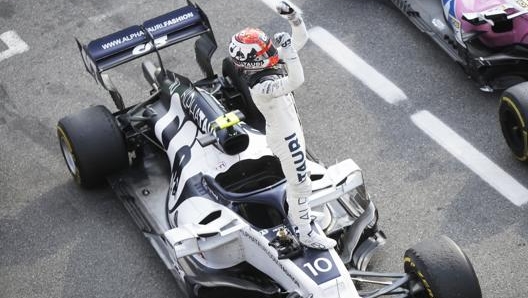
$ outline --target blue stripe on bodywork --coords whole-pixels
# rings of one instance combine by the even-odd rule
[[[442,0],[442,3],[445,8],[446,4],[449,5],[449,15],[455,17],[455,1],[457,0]]]

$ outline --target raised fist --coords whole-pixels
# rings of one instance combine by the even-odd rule
[[[288,20],[292,26],[297,26],[301,24],[302,22],[301,13],[295,10],[295,8],[287,2],[285,1],[281,1],[277,4],[276,8],[277,12],[284,18]]]
[[[295,11],[288,3],[284,1],[280,1],[277,5],[276,8],[277,12],[281,15],[283,15],[287,17],[289,19],[293,19],[294,16],[292,16],[296,13]]]

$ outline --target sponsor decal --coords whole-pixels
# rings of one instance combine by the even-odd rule
[[[196,101],[196,92],[191,92],[189,93],[183,94],[182,104],[183,108],[187,110],[187,114],[191,117],[203,133],[209,132],[210,128],[209,121],[201,109]]]
[[[290,260],[310,278],[318,284],[321,284],[340,277],[339,270],[332,256],[329,251],[325,250],[305,249],[303,254],[300,256]],[[272,229],[270,233],[263,234],[269,242],[274,238],[278,230],[286,227],[282,225]]]
[[[244,65],[244,66],[249,68],[250,66],[251,68],[258,67],[263,67],[265,62],[263,61],[246,61],[242,62],[238,62],[240,63]]]
[[[452,25],[452,27],[456,30],[460,30],[461,25],[460,22],[460,21],[453,17],[450,17],[450,21]]]
[[[293,261],[301,270],[315,282],[318,284],[321,284],[326,282],[340,277],[339,271],[331,255],[328,251],[318,250],[308,249],[310,250],[305,250],[305,252],[301,257],[297,258]]]
[[[132,55],[141,55],[141,54],[150,52],[152,50],[153,46],[151,42],[139,45],[135,47],[134,48],[132,52]],[[163,36],[154,40],[154,45],[158,48],[166,44],[168,39],[167,36]]]
[[[320,257],[310,262],[303,263],[303,267],[307,268],[313,276],[318,276],[320,272],[321,273],[324,273],[329,271],[333,268],[333,264],[332,263],[328,258],[324,257]]]
[[[318,284],[321,284],[340,277],[340,273],[332,256],[329,251],[324,250],[306,249],[302,255],[296,258],[290,260],[310,278]],[[279,226],[272,229],[271,232],[264,230],[259,231],[261,235],[265,236],[269,241],[274,238],[277,232],[280,228],[284,228],[284,226]],[[255,236],[247,235],[247,231],[243,231],[249,239],[256,243],[257,239],[254,240],[250,238]],[[270,248],[262,248],[264,251]],[[265,252],[269,255],[271,252]],[[258,242],[257,245],[261,246]]]
[[[458,43],[464,47],[466,47],[463,41],[462,36],[461,24],[459,20],[454,17],[450,16],[449,20],[452,27],[455,33],[455,38]]]
[[[167,28],[165,27],[171,26],[183,21],[191,18],[195,16],[194,15],[192,11],[182,15],[165,21],[163,22],[147,28],[148,32],[154,32],[160,29]]]
[[[267,255],[283,272],[297,287],[300,287],[300,283],[295,278],[284,266],[277,258],[274,253],[276,251],[274,251],[268,246],[263,246],[259,240],[254,236],[249,233],[245,230],[241,230],[241,235],[245,237],[251,241],[267,254]]]
[[[295,132],[293,134],[285,138],[286,141],[288,141],[288,147],[292,155],[292,157],[296,166],[298,181],[303,182],[306,177],[306,171],[305,156],[302,149]]]
[[[227,167],[227,165],[225,161],[222,161],[218,163],[216,167],[216,170],[220,171],[226,169]]]
[[[161,29],[171,26],[188,19],[194,17],[194,12],[190,12],[180,16],[170,19],[146,28],[150,32],[154,32]],[[141,37],[146,34],[142,30],[135,32],[125,36],[123,36],[100,46],[105,50],[106,50],[119,45],[133,40],[137,38]],[[157,43],[156,46],[160,46]],[[166,40],[166,35],[165,38]]]
[[[169,87],[169,94],[174,94],[177,88],[178,87],[180,86],[180,82],[178,78],[176,77],[174,77],[174,81]]]
[[[131,41],[144,35],[145,33],[142,31],[138,31],[125,36],[119,38],[105,44],[102,44],[101,47],[105,50],[106,50],[124,43]]]

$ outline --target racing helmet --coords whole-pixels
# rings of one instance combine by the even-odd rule
[[[261,70],[275,66],[279,61],[278,53],[271,40],[263,31],[257,28],[246,28],[232,36],[232,38],[229,47],[229,52],[231,59],[236,66],[244,70]]]

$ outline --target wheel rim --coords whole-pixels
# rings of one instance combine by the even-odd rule
[[[60,138],[60,144],[61,150],[63,154],[68,168],[72,175],[76,176],[77,172],[77,167],[75,163],[75,158],[70,148],[69,143],[68,144],[63,135]]]
[[[504,109],[501,114],[501,124],[504,136],[508,144],[514,153],[519,156],[522,155],[524,145],[523,130],[522,124],[519,120],[515,113],[508,109]]]
[[[429,298],[434,297],[433,291],[430,287],[430,283],[428,283],[423,274],[419,271],[414,262],[410,257],[404,257],[404,264],[405,272],[412,275],[412,278],[409,284],[409,288],[414,296],[412,297],[421,298]]]

